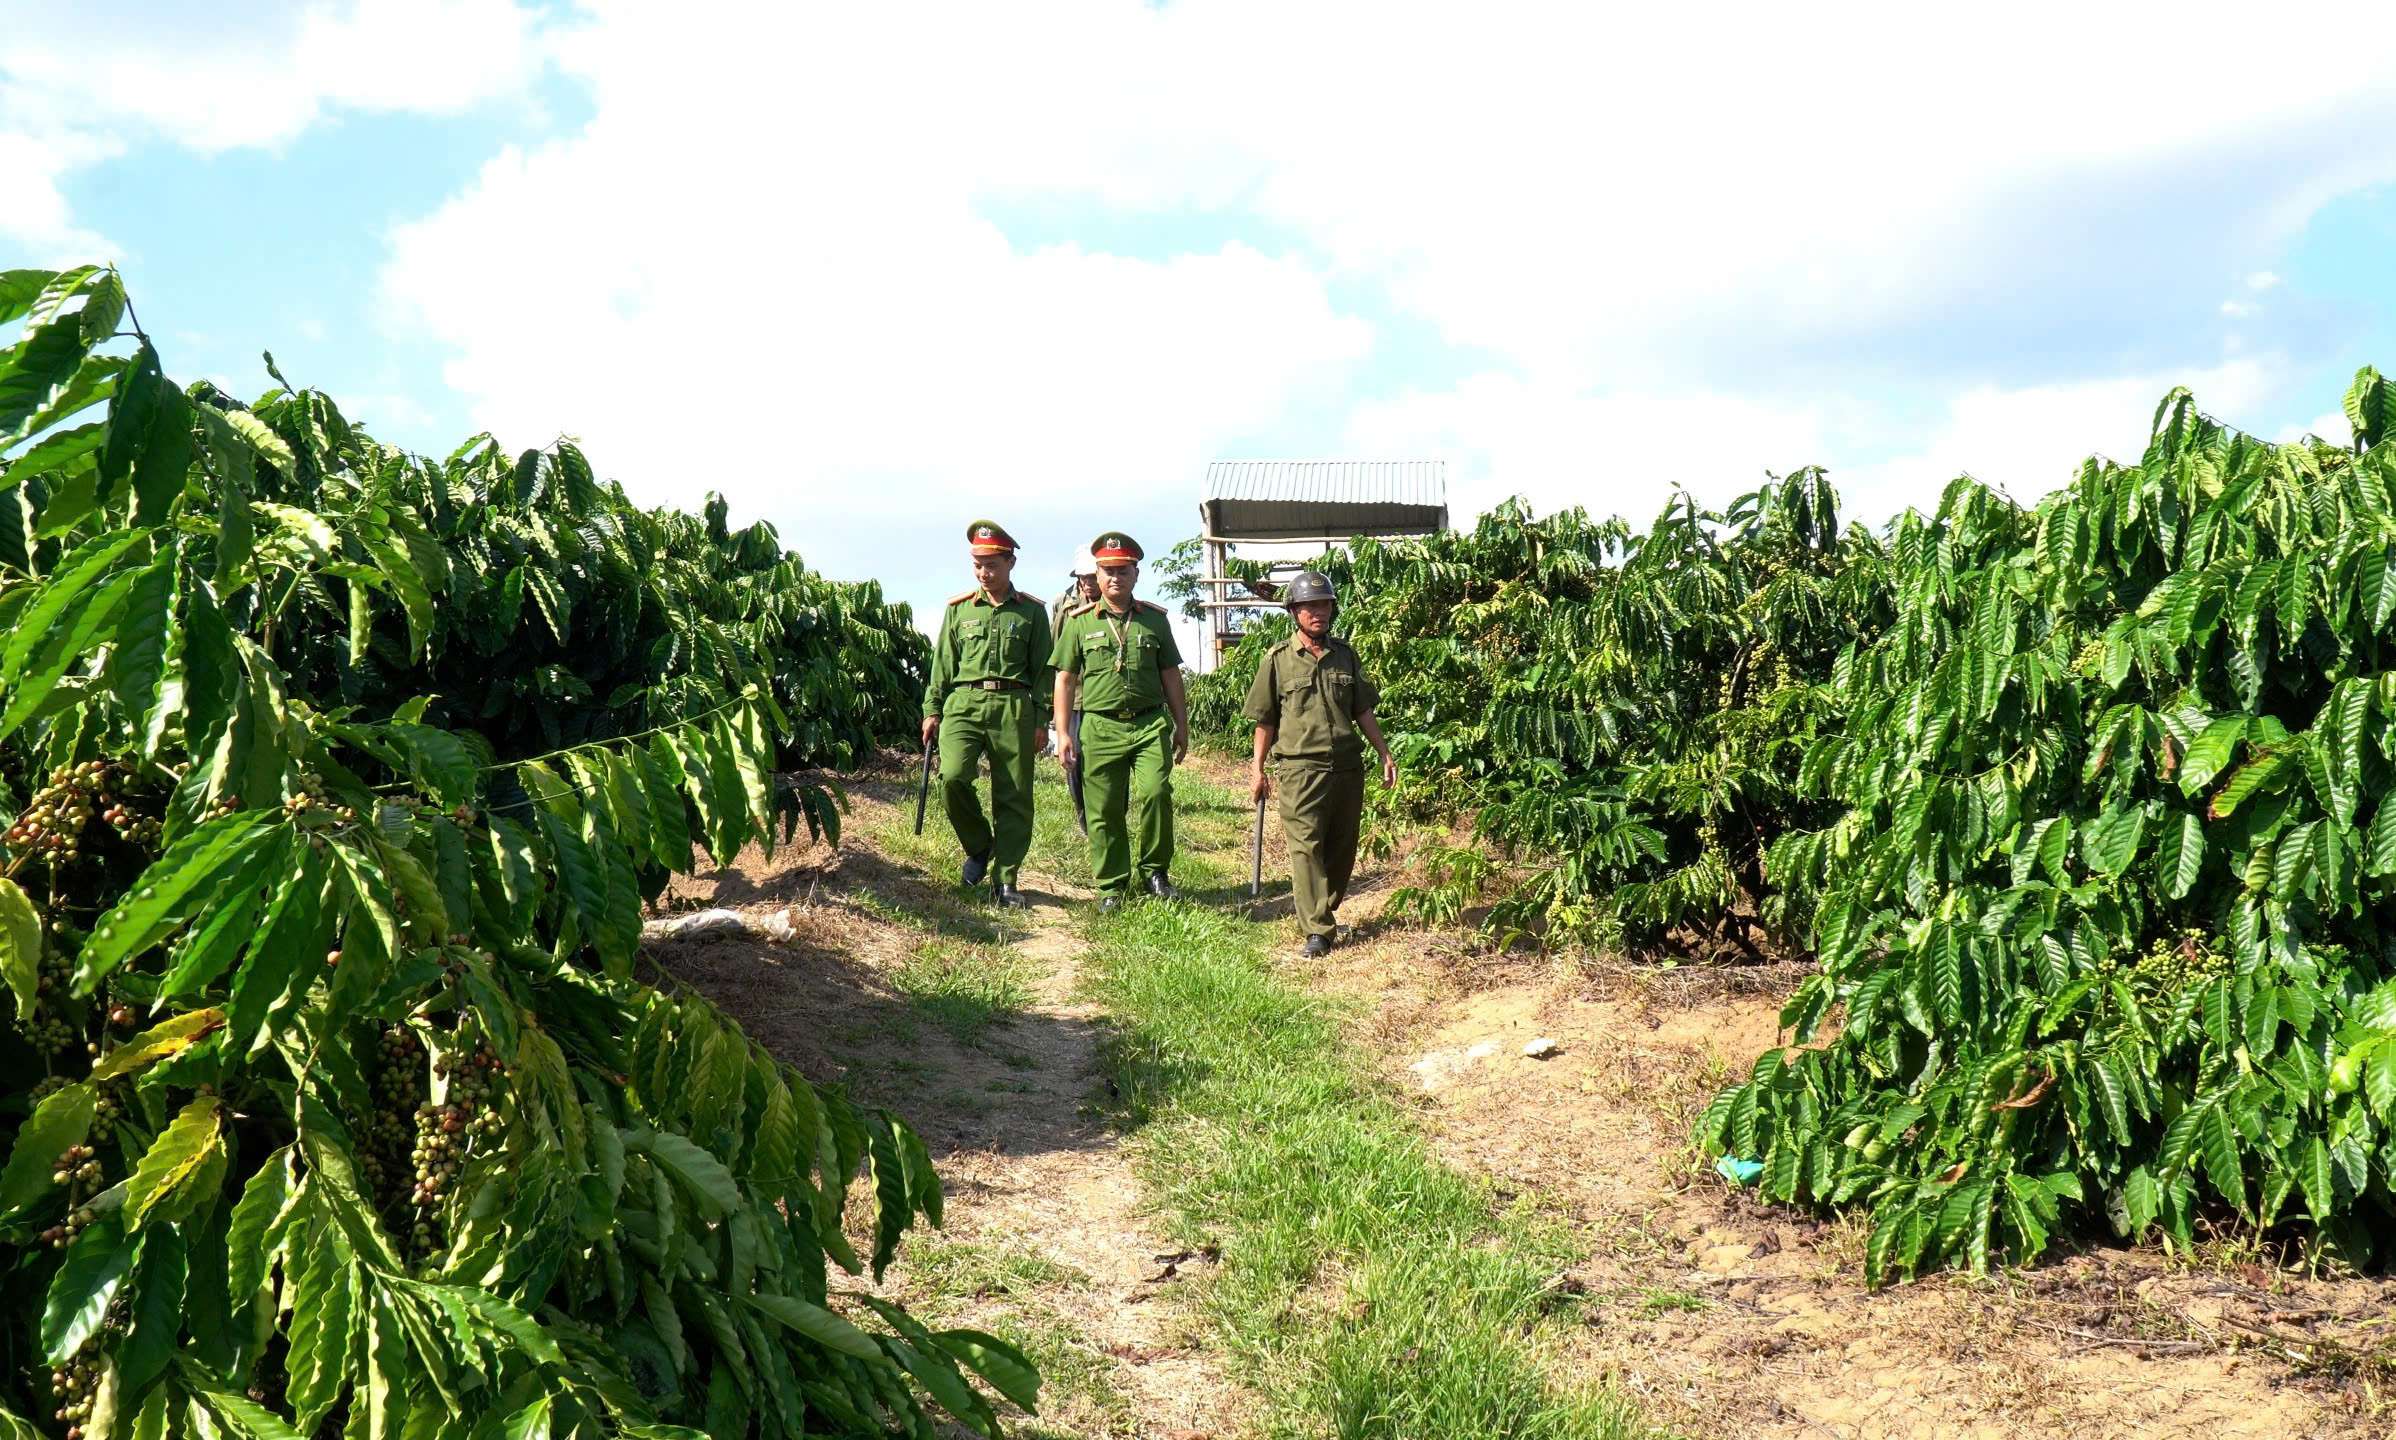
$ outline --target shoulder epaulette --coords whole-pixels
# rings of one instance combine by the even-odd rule
[[[977,588],[968,590],[950,598],[945,602],[948,607],[968,602],[981,592]]]
[[[1100,608],[1100,602],[1092,601],[1080,604],[1067,612],[1068,618],[1076,618],[1094,612]]]
[[[1137,598],[1135,602],[1139,609],[1157,613],[1168,613],[1166,607],[1151,601]]]

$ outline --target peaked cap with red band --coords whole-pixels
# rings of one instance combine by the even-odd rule
[[[1136,563],[1144,558],[1144,552],[1137,542],[1124,533],[1111,531],[1103,534],[1093,541],[1089,550],[1098,565]]]
[[[975,555],[1015,554],[1019,548],[1017,543],[1003,527],[988,519],[974,520],[968,527],[967,534],[970,552]]]

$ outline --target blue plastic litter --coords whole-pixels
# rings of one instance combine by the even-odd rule
[[[1743,1159],[1726,1155],[1717,1161],[1715,1168],[1726,1180],[1741,1186],[1752,1184],[1762,1173],[1764,1167],[1761,1161]]]

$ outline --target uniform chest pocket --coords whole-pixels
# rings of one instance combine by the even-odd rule
[[[1354,676],[1344,671],[1335,670],[1324,675],[1322,689],[1329,707],[1342,719],[1349,719],[1353,716],[1357,689]]]
[[[961,656],[980,658],[988,642],[988,620],[976,617],[960,621],[957,628],[958,646]]]
[[[992,622],[992,657],[1010,663],[1020,663],[1025,657],[1029,642],[1029,626],[1022,618],[1014,616],[1003,616]]]

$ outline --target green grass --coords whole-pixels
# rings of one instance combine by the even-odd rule
[[[1090,922],[1089,985],[1118,1028],[1105,1054],[1149,1181],[1183,1242],[1219,1244],[1223,1265],[1204,1293],[1204,1308],[1265,1405],[1269,1436],[1446,1440],[1626,1437],[1646,1433],[1614,1396],[1552,1383],[1547,1365],[1582,1303],[1551,1282],[1578,1253],[1564,1226],[1497,1204],[1486,1186],[1439,1163],[1399,1105],[1352,1051],[1336,1013],[1265,961],[1267,932],[1222,909],[1188,904],[1140,906]],[[1217,855],[1247,815],[1237,798],[1184,781],[1188,810]],[[1205,853],[1191,855],[1185,888],[1225,884],[1231,868]]]
[[[914,910],[869,889],[860,887],[845,892],[843,901],[864,914],[893,925],[927,935],[955,938],[980,943],[1003,943],[1019,937],[1020,928],[1012,930],[1002,922],[1000,911],[981,904],[977,898],[959,887],[949,892],[935,890],[929,907]]]
[[[934,938],[924,942],[889,972],[892,984],[910,1000],[915,1011],[963,1044],[977,1044],[989,1029],[1014,1017],[1035,1003],[1031,987],[1040,967],[1009,948]]]
[[[1022,1249],[935,1237],[913,1244],[908,1252],[909,1275],[915,1284],[936,1296],[981,1298],[992,1295],[1029,1295],[1046,1288],[1085,1289],[1090,1284],[1087,1274]]]
[[[908,1260],[914,1286],[924,1297],[911,1302],[917,1316],[935,1324],[978,1321],[1025,1353],[1041,1372],[1044,1414],[1075,1413],[1082,1434],[1138,1434],[1137,1417],[1117,1378],[1118,1362],[1103,1352],[1074,1321],[1047,1298],[1089,1289],[1088,1275],[1014,1246],[940,1239],[911,1249]],[[1069,1434],[1034,1423],[1008,1428],[1015,1440]],[[976,1316],[966,1307],[989,1297],[1005,1298],[1005,1314]]]

